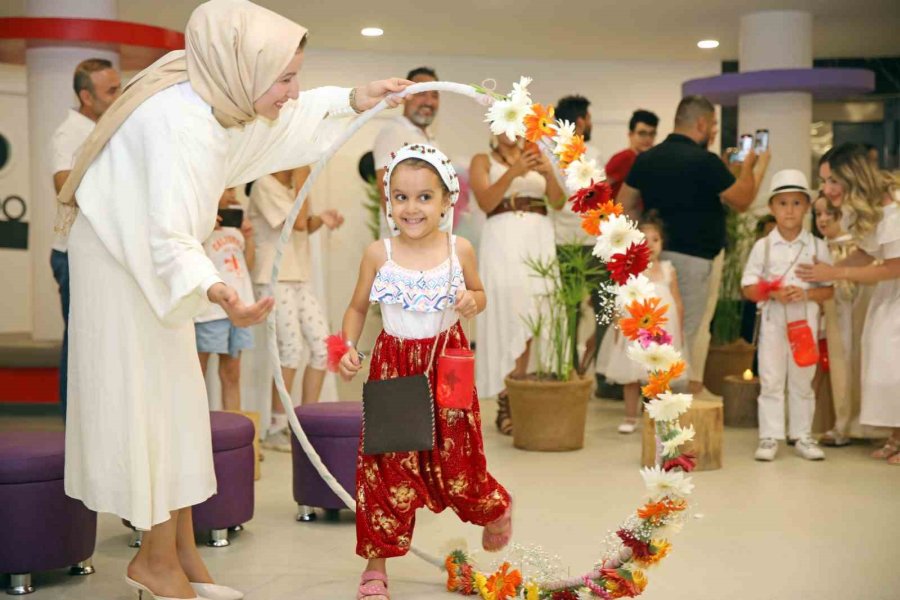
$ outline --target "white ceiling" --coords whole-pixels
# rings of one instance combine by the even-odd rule
[[[258,0],[258,3],[294,19],[311,30],[310,47],[428,55],[469,55],[499,57],[577,59],[645,59],[714,60],[736,59],[738,51],[738,27],[740,15],[763,10],[794,9],[810,11],[814,16],[814,54],[815,58],[900,56],[900,0],[429,0],[404,1],[396,0]],[[181,30],[198,0],[119,0],[119,18]],[[0,4],[0,16],[24,15],[25,0],[3,0]],[[386,32],[382,38],[363,38],[358,32],[365,26],[381,26]],[[720,39],[719,49],[703,51],[695,47],[698,39]]]

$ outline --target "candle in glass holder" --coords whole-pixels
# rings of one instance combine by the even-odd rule
[[[746,381],[752,381],[753,379],[753,373],[751,369],[746,369],[743,374],[743,380]]]

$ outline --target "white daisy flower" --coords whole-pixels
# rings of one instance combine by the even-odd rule
[[[644,239],[644,235],[626,215],[613,215],[600,224],[600,235],[593,251],[594,255],[605,261],[609,261],[613,255],[626,252],[630,245],[639,243]]]
[[[493,134],[498,135],[505,134],[511,141],[515,141],[517,137],[524,136],[526,130],[524,119],[530,109],[530,101],[498,100],[493,103],[488,112],[485,121],[490,123],[490,127]]]
[[[656,296],[655,286],[645,275],[639,274],[638,276],[630,275],[624,286],[619,286],[616,292],[616,305],[621,309],[628,306],[635,301],[641,303]]]
[[[673,421],[686,412],[692,403],[692,396],[689,394],[684,394],[668,392],[664,392],[655,399],[646,404],[647,409],[650,417],[656,421]]]
[[[513,90],[509,97],[513,102],[529,104],[530,106],[531,102],[530,93],[527,88],[533,80],[533,78],[522,76],[519,82],[513,84]]]
[[[640,342],[634,342],[628,346],[627,351],[628,356],[643,366],[649,371],[660,371],[667,370],[676,362],[681,359],[680,353],[672,346],[668,344],[660,344],[656,342],[650,342],[645,349]]]
[[[671,438],[662,442],[663,446],[663,454],[666,456],[674,456],[677,452],[678,448],[685,443],[694,439],[695,431],[692,425],[682,429],[678,429],[676,434]]]
[[[570,192],[573,193],[583,188],[589,187],[593,183],[606,180],[605,171],[599,167],[596,160],[583,157],[571,163],[570,163],[566,170],[566,184]]]
[[[575,125],[572,123],[565,120],[558,120],[556,125],[557,135],[552,138],[555,144],[554,151],[555,154],[560,155],[564,152],[565,148],[572,140],[575,135]]]
[[[690,477],[686,477],[682,471],[664,471],[658,466],[641,468],[641,473],[651,501],[656,502],[665,498],[678,499],[689,496],[694,487]]]

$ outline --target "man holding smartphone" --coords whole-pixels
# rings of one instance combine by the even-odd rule
[[[768,150],[758,160],[752,149],[748,150],[737,179],[718,157],[706,149],[717,133],[718,124],[714,106],[703,96],[688,96],[679,103],[676,113],[674,131],[659,145],[638,156],[618,195],[618,200],[632,219],[639,219],[641,200],[645,210],[657,210],[664,224],[667,238],[662,258],[671,261],[675,268],[684,306],[684,357],[689,360],[690,393],[698,393],[703,390],[702,381],[709,341],[709,328],[717,298],[723,251],[726,244],[726,205],[739,212],[747,211],[755,198],[769,160]]]

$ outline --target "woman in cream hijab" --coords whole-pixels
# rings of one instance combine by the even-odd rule
[[[352,116],[410,84],[400,78],[376,82],[354,89],[325,87],[298,94],[297,74],[303,61],[306,29],[247,0],[212,0],[195,9],[186,27],[186,51],[171,53],[137,76],[90,135],[59,198],[74,208],[64,227],[71,225],[71,282],[69,398],[66,450],[66,493],[94,510],[117,514],[145,532],[141,549],[128,567],[128,583],[148,598],[240,599],[240,592],[214,584],[194,545],[191,507],[216,493],[206,393],[195,348],[193,319],[210,301],[219,304],[238,327],[260,322],[273,307],[269,297],[249,306],[242,304],[236,292],[221,281],[201,244],[215,226],[217,202],[222,190],[265,175],[315,162]]]

